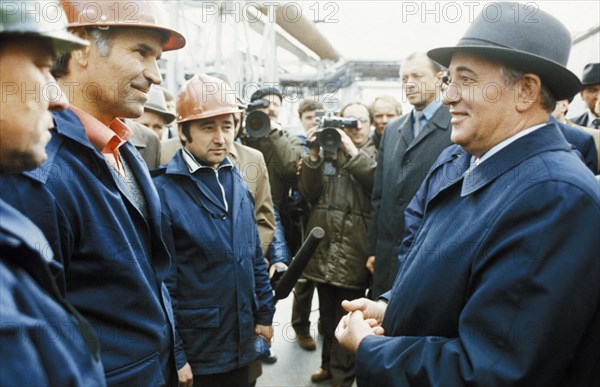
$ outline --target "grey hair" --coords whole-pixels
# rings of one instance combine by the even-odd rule
[[[86,28],[86,31],[90,36],[93,42],[95,42],[98,53],[101,57],[107,57],[110,53],[111,47],[112,31],[106,27],[94,27],[92,28]],[[52,75],[58,79],[63,77],[69,74],[69,69],[68,67],[71,56],[70,52],[57,55],[53,62]]]
[[[500,74],[506,86],[511,86],[513,85],[526,74],[526,72],[504,65],[500,66]],[[554,96],[547,86],[542,83],[541,86],[541,91],[539,101],[541,105],[547,112],[551,112],[555,109],[556,105],[556,100]]]

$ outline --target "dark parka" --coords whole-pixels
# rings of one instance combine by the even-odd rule
[[[324,229],[325,236],[318,246],[317,250],[304,271],[304,276],[311,280],[344,288],[363,289],[368,288],[369,274],[365,266],[365,237],[370,214],[370,197],[376,165],[376,147],[370,139],[361,147],[356,155],[350,158],[338,149],[335,171],[332,163],[321,158],[318,162],[312,162],[307,154],[303,157],[299,185],[301,194],[312,206],[307,229],[318,226]]]
[[[50,250],[42,250],[45,256],[41,256],[38,242],[45,239],[38,228],[28,219],[4,201],[0,200],[0,367],[0,386],[102,386],[106,384],[95,335],[88,324],[59,293],[49,267],[55,263]]]
[[[163,212],[169,224],[166,237],[174,251],[174,263],[167,284],[172,297],[176,320],[177,337],[176,344],[177,367],[181,368],[188,361],[194,374],[210,374],[226,372],[247,365],[256,358],[253,342],[255,324],[271,325],[274,312],[274,301],[257,230],[252,197],[237,169],[222,163],[218,170],[219,180],[233,182],[230,186],[224,182],[224,188],[230,191],[233,205],[225,209],[222,199],[218,198],[198,175],[201,171],[191,174],[180,149],[169,163],[153,172],[154,180],[163,204]]]
[[[262,152],[267,166],[268,171],[273,203],[279,210],[286,202],[291,185],[297,180],[297,164],[304,151],[304,146],[300,139],[283,130],[272,130],[267,137],[259,139],[244,139],[244,144],[254,148]]]
[[[52,137],[47,147],[48,160],[35,170],[18,175],[2,177],[1,197],[17,208],[32,220],[45,233],[56,260],[65,267],[59,274],[57,283],[68,299],[95,328],[101,350],[101,357],[108,385],[160,385],[171,382],[176,375],[173,347],[174,328],[170,298],[164,282],[170,265],[170,256],[162,237],[160,200],[144,162],[133,145],[128,142],[118,149],[135,174],[147,202],[149,216],[147,222],[136,206],[122,179],[114,175],[105,157],[91,144],[77,115],[69,110],[53,114],[56,126],[51,132]]]
[[[513,142],[465,176],[472,157],[456,145],[443,152],[407,210],[408,235],[402,245],[401,268],[391,292],[385,295],[389,300],[382,325],[385,330],[384,337],[369,336],[361,341],[356,357],[358,386],[446,385],[451,386],[597,386],[600,381],[600,242],[600,192],[597,180],[581,162],[554,124],[549,124]]]

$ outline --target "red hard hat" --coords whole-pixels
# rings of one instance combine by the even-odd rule
[[[177,101],[177,122],[179,123],[207,118],[225,114],[242,112],[237,103],[235,92],[223,80],[203,74],[195,76],[186,82],[182,87],[179,93]]]
[[[161,2],[157,1],[113,0],[89,1],[91,0],[61,0],[60,2],[68,18],[70,28],[85,27],[120,26],[125,27],[137,27],[153,29],[162,32],[166,37],[162,47],[164,51],[179,49],[185,46],[186,42],[184,37],[178,32],[170,28],[165,24],[157,19],[165,16],[166,12]]]

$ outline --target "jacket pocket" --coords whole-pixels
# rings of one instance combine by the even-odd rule
[[[162,386],[166,384],[161,369],[158,352],[135,362],[119,368],[106,372],[106,376],[107,384],[113,386],[121,386],[125,387],[137,385],[154,386]]]
[[[183,307],[179,306],[177,310],[177,320],[176,324],[178,329],[208,328],[219,328],[219,307],[215,306],[209,307]]]

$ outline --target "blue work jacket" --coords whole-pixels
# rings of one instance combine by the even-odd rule
[[[174,249],[174,263],[167,283],[173,301],[178,339],[176,345],[177,365],[179,369],[188,361],[194,374],[209,374],[226,372],[249,364],[256,356],[253,344],[255,324],[271,325],[274,312],[274,302],[257,230],[252,197],[237,170],[222,164],[218,170],[202,171],[191,174],[180,149],[170,163],[153,172],[154,180],[163,204],[163,210],[170,226],[166,231]],[[217,172],[220,181],[228,181],[222,192],[227,198],[228,206],[224,205],[223,196],[214,194],[221,188],[215,188]],[[198,173],[206,173],[203,179],[199,178]]]
[[[58,285],[67,298],[95,328],[101,350],[101,357],[108,385],[136,385],[155,386],[171,383],[176,377],[173,345],[174,327],[170,298],[164,282],[170,266],[170,255],[162,237],[160,201],[144,162],[132,144],[126,143],[118,149],[137,178],[148,205],[148,222],[140,213],[122,179],[114,175],[105,157],[91,144],[79,119],[71,110],[53,114],[56,126],[51,132],[52,138],[47,147],[48,160],[35,170],[22,174],[2,177],[2,197],[29,217],[44,233],[57,260],[64,266],[57,277]]]
[[[106,384],[95,335],[88,324],[59,293],[49,267],[53,262],[52,252],[47,250],[43,257],[38,242],[45,239],[38,228],[28,219],[12,207],[0,199],[0,386],[65,386],[69,385],[92,386],[102,386]]]
[[[391,291],[384,296],[390,298],[382,325],[386,336],[369,336],[362,340],[357,353],[357,378],[359,386],[458,385],[489,386],[578,386],[597,385],[600,380],[600,240],[600,188],[595,178],[571,149],[556,125],[551,123],[510,144],[469,172],[471,157],[458,146],[452,146],[443,152],[406,211],[407,236],[401,248],[400,269]]]

